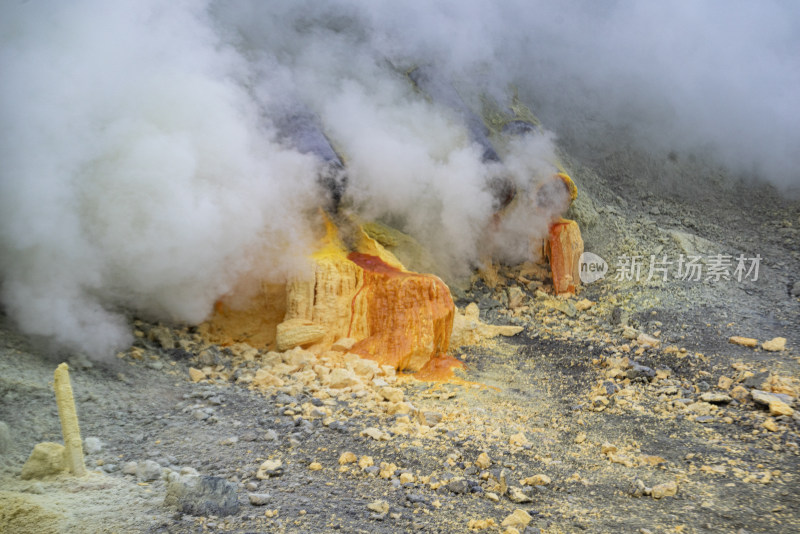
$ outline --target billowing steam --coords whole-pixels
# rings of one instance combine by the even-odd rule
[[[319,206],[327,206],[330,192],[318,184],[324,161],[301,150],[281,133],[281,121],[298,108],[316,118],[348,170],[342,204],[364,217],[389,219],[428,245],[445,268],[457,271],[473,265],[487,250],[518,259],[527,253],[529,239],[545,233],[548,219],[562,207],[559,198],[538,211],[517,210],[492,228],[499,193],[490,185],[504,179],[533,204],[538,185],[555,171],[553,135],[539,131],[512,139],[500,150],[502,163],[489,159],[459,107],[418,92],[407,73],[416,67],[427,67],[456,88],[464,107],[479,112],[484,96],[505,106],[513,87],[555,131],[593,117],[634,130],[637,138],[674,150],[710,149],[728,165],[760,172],[777,183],[797,183],[799,126],[797,33],[798,19],[790,3],[705,2],[656,5],[622,2],[366,2],[344,1],[229,2],[152,0],[51,2],[11,0],[0,8],[0,258],[3,308],[28,332],[53,340],[60,346],[101,356],[128,342],[123,310],[163,319],[199,322],[243,274],[254,270],[281,278],[301,265],[313,244]]]

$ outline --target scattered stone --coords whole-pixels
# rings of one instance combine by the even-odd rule
[[[388,513],[390,507],[388,503],[384,500],[377,500],[368,504],[367,507],[370,510],[380,514],[384,514]]]
[[[664,497],[673,496],[677,493],[677,482],[671,481],[666,483],[657,485],[652,488],[651,492],[651,496],[655,499],[659,499]]]
[[[629,494],[634,497],[640,497],[644,495],[650,495],[652,490],[646,487],[644,483],[640,479],[636,479],[631,485],[629,490]]]
[[[591,307],[596,303],[592,301],[585,298],[575,303],[575,308],[579,311],[585,311],[591,308]]]
[[[68,467],[65,458],[65,449],[63,445],[52,442],[43,442],[35,445],[31,454],[23,466],[20,477],[25,480],[42,478],[64,472]]]
[[[369,437],[377,441],[387,441],[391,439],[391,436],[387,433],[377,428],[373,427],[369,427],[365,429],[359,434],[363,437]]]
[[[726,376],[720,376],[717,386],[719,389],[726,390],[730,389],[730,388],[733,384],[733,380],[730,378]]]
[[[660,340],[654,337],[644,333],[640,333],[636,338],[637,342],[641,345],[644,345],[653,347],[657,347],[661,344]]]
[[[173,479],[168,483],[166,495],[164,502],[165,506],[175,506],[181,513],[197,516],[206,516],[210,515],[225,516],[235,514],[239,511],[239,506],[236,489],[236,484],[227,481],[219,477],[207,476],[180,476]]]
[[[413,483],[415,482],[415,478],[413,474],[406,472],[405,472],[400,475],[399,479],[402,485],[403,484]]]
[[[730,392],[730,396],[735,400],[740,402],[746,399],[751,393],[745,388],[741,386],[735,386]]]
[[[492,492],[487,492],[485,495],[487,499],[488,499],[493,502],[499,502],[500,498],[499,497],[496,493]]]
[[[774,419],[770,418],[768,418],[762,423],[762,427],[763,427],[771,432],[775,432],[779,429]]]
[[[527,438],[521,431],[519,433],[512,435],[509,440],[510,445],[516,447],[523,447],[530,444]]]
[[[254,506],[263,506],[267,504],[271,501],[271,495],[267,493],[249,493],[248,497],[250,504]]]
[[[360,381],[353,371],[342,368],[338,368],[332,370],[328,377],[328,386],[335,389],[339,389],[353,386],[360,383]]]
[[[762,343],[762,349],[768,351],[773,352],[777,352],[785,350],[786,339],[782,337],[777,337]]]
[[[394,476],[398,469],[397,465],[393,463],[381,462],[380,466],[379,475],[382,478],[386,479],[390,479]]]
[[[757,389],[752,389],[750,393],[754,402],[758,404],[765,405],[769,405],[774,402],[781,402],[782,400],[778,395],[761,390]]]
[[[508,490],[508,498],[513,502],[520,504],[525,503],[532,502],[532,498],[523,492],[520,488],[514,487],[510,487]]]
[[[265,460],[260,466],[256,474],[256,478],[261,479],[267,479],[271,477],[277,477],[282,475],[284,470],[283,469],[282,462],[279,460]]]
[[[311,471],[318,471],[323,469],[323,466],[318,462],[314,461],[309,464],[308,469]]]
[[[739,345],[747,347],[757,347],[758,343],[757,339],[743,337],[737,336],[733,336],[729,338],[729,342]]]
[[[705,402],[715,404],[725,404],[730,403],[733,399],[727,394],[707,392],[701,395],[700,399]]]
[[[447,489],[453,493],[458,494],[465,494],[469,492],[469,486],[467,482],[464,478],[455,478],[448,482]]]
[[[147,482],[159,479],[162,473],[162,467],[156,462],[152,460],[145,460],[137,464],[136,473],[137,479]]]
[[[649,379],[655,378],[656,373],[652,368],[642,365],[636,362],[631,362],[631,368],[627,370],[627,378],[632,379],[643,377]]]
[[[492,518],[488,518],[484,519],[473,519],[468,522],[468,528],[472,530],[483,530],[493,528],[497,526],[496,521]]]
[[[513,513],[508,516],[502,521],[501,526],[505,527],[522,528],[524,529],[532,520],[532,517],[525,511],[521,509],[516,509]]]
[[[123,464],[123,465],[121,470],[123,474],[130,475],[135,475],[138,467],[138,463],[134,461],[130,461]]]
[[[480,469],[487,469],[491,464],[491,460],[487,454],[483,451],[478,457],[475,462],[475,465]]]
[[[353,453],[348,451],[341,454],[337,462],[341,465],[345,465],[357,462],[357,456]]]
[[[779,399],[773,401],[769,403],[769,411],[771,415],[776,416],[791,416],[795,411],[786,403]]]
[[[577,436],[575,438],[573,443],[580,444],[586,441],[587,437],[586,433],[584,432],[579,432]]]
[[[441,413],[430,411],[421,411],[420,416],[421,423],[427,426],[432,427],[440,423],[443,417]]]
[[[372,457],[370,456],[363,456],[359,459],[358,464],[361,469],[366,469],[370,467],[374,466],[374,461]]]
[[[538,474],[527,478],[522,481],[522,485],[535,486],[543,486],[547,485],[551,483],[551,479],[546,475],[542,474]]]
[[[206,378],[206,374],[201,370],[191,367],[190,366],[189,371],[190,380],[195,383]]]
[[[404,393],[402,389],[394,387],[384,387],[380,389],[380,393],[385,400],[392,403],[398,403],[404,401]]]

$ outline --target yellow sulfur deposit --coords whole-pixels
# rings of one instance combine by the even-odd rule
[[[349,251],[339,236],[339,231],[331,220],[325,219],[326,232],[311,260],[311,266],[307,274],[288,281],[280,292],[276,290],[272,299],[282,301],[284,314],[277,319],[278,304],[268,307],[256,300],[254,307],[233,311],[224,303],[218,304],[215,315],[200,329],[213,341],[230,343],[244,341],[256,347],[285,351],[298,346],[320,351],[326,350],[343,337],[354,340],[351,352],[400,370],[419,371],[431,360],[444,355],[448,349],[455,308],[448,287],[437,276],[409,272],[398,259],[358,226],[353,231],[354,251]],[[256,338],[255,332],[259,325],[275,333],[273,337]]]
[[[86,469],[84,463],[82,444],[72,389],[69,376],[67,363],[61,363],[57,368],[54,374],[54,388],[65,447],[65,457],[68,468],[73,475],[81,477],[86,475]]]

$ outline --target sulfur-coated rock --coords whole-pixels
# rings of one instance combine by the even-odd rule
[[[24,480],[39,478],[55,475],[63,472],[67,469],[67,465],[65,457],[65,449],[63,445],[52,442],[43,442],[35,445],[33,450],[30,456],[23,466],[20,476]]]

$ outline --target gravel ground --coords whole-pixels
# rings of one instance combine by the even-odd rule
[[[106,362],[91,362],[77,354],[52,358],[44,348],[18,334],[4,317],[0,329],[0,442],[0,532],[490,532],[800,532],[800,416],[757,401],[760,389],[780,393],[788,408],[800,409],[800,329],[799,250],[800,204],[765,186],[733,182],[698,164],[616,152],[592,161],[567,161],[582,193],[571,214],[582,226],[587,249],[608,260],[612,272],[568,301],[546,295],[548,281],[527,274],[524,266],[501,266],[500,284],[490,289],[481,279],[456,297],[459,307],[476,301],[486,323],[523,325],[520,335],[454,350],[468,366],[453,383],[427,383],[377,370],[346,387],[332,388],[306,373],[313,364],[302,353],[250,355],[204,345],[191,327],[164,327],[132,320],[136,345]],[[19,471],[36,443],[62,440],[52,389],[52,372],[61,360],[69,361],[91,475],[79,480],[64,476],[22,481]],[[762,257],[758,281],[615,280],[615,262],[619,255],[665,256],[730,254]],[[194,509],[180,488],[191,480],[210,491]],[[769,352],[759,345],[778,336],[786,339],[785,350]],[[252,380],[257,369],[266,369],[279,380],[271,385]],[[730,343],[731,335],[758,339],[755,349]],[[689,173],[698,176],[689,190],[673,187]],[[189,369],[203,370],[202,378],[192,380]]]

